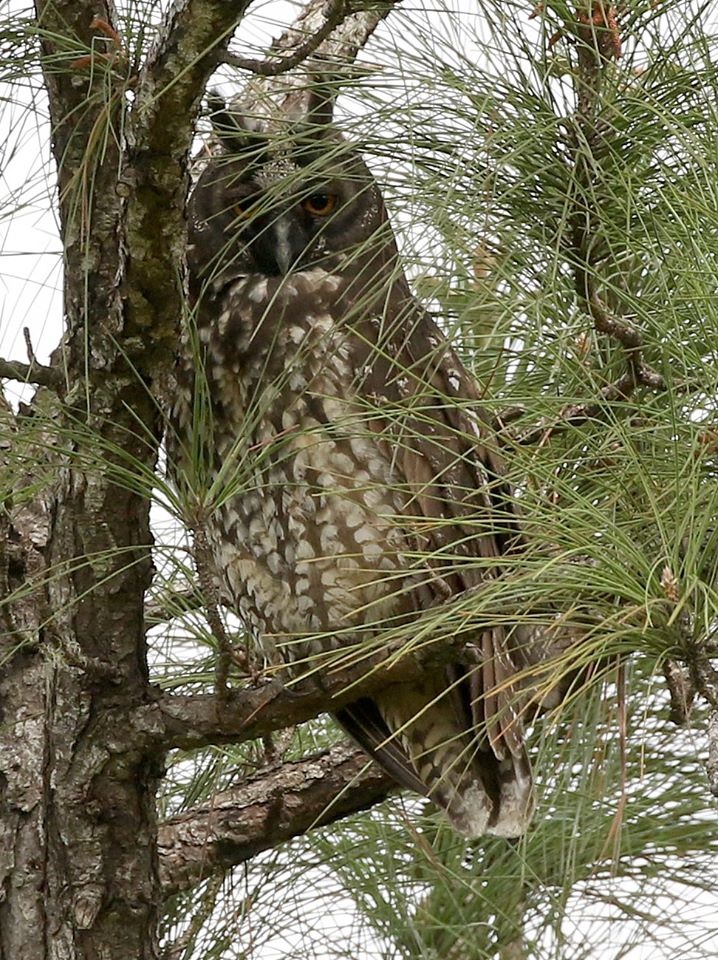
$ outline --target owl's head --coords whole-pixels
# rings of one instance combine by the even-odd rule
[[[190,230],[189,265],[194,280],[223,282],[249,273],[276,276],[321,265],[326,271],[378,277],[396,263],[396,249],[380,191],[364,162],[332,124],[333,101],[331,92],[319,84],[299,97],[288,97],[278,118],[259,121],[230,111],[218,97],[211,100],[214,127],[222,149],[201,174],[190,201]]]

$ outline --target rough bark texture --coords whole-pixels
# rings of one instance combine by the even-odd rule
[[[363,809],[385,798],[394,785],[393,781],[360,750],[348,744],[343,744],[316,756],[283,764],[247,781],[235,789],[219,794],[208,804],[172,818],[159,828],[160,874],[163,891],[167,896],[244,861],[284,841]]]
[[[10,609],[6,603],[1,603],[0,661],[3,665],[0,675],[0,957],[24,960],[44,954],[36,952],[38,933],[46,928],[42,892],[45,839],[45,803],[48,787],[45,773],[47,736],[45,726],[46,692],[46,661],[39,655],[37,644],[43,612],[31,586],[44,572],[43,550],[47,542],[49,517],[41,504],[15,505],[10,497],[15,478],[12,463],[17,441],[13,415],[0,397],[0,456],[3,475],[3,510],[0,514],[0,601],[10,597],[14,591],[22,591]]]
[[[335,711],[357,698],[392,684],[406,681],[457,656],[456,650],[450,643],[425,647],[414,654],[398,657],[368,671],[363,662],[324,674],[321,688],[308,682],[299,689],[284,686],[280,680],[273,680],[257,687],[249,687],[222,700],[213,695],[162,695],[149,704],[140,706],[130,717],[138,736],[176,748],[189,749],[215,744],[241,743],[308,720],[325,711]]]
[[[27,456],[34,465],[32,477],[8,470],[15,498],[4,521],[5,664],[2,675],[0,905],[0,955],[8,960],[52,958],[148,958],[156,956],[155,928],[159,903],[154,798],[160,749],[148,751],[123,719],[149,698],[143,606],[151,575],[148,480],[155,465],[162,424],[155,393],[169,365],[183,303],[184,200],[188,189],[187,156],[196,108],[213,61],[210,50],[226,43],[247,3],[193,2],[176,4],[140,77],[132,77],[119,41],[106,43],[115,25],[112,5],[54,1],[36,3],[60,192],[60,217],[65,253],[66,337],[54,360],[66,371],[63,403],[47,391],[36,398],[31,416],[22,418],[8,454],[11,468]],[[135,107],[130,115],[126,91],[135,88]]]

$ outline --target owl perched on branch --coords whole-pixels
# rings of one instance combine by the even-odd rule
[[[214,125],[221,146],[198,180],[190,202],[189,265],[195,324],[182,359],[169,448],[178,482],[202,487],[208,508],[206,527],[223,596],[270,659],[284,662],[293,678],[313,674],[319,683],[329,654],[371,658],[388,637],[410,637],[420,614],[499,574],[500,559],[517,547],[520,538],[501,462],[479,404],[478,387],[409,290],[379,188],[361,158],[332,125],[332,93],[321,86],[288,96],[280,118],[258,122],[214,104]],[[532,809],[530,772],[511,686],[520,655],[510,630],[493,623],[472,628],[466,655],[414,682],[396,683],[335,713],[340,724],[402,785],[433,800],[462,834],[516,836],[525,829]]]

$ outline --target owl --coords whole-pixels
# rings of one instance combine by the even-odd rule
[[[188,261],[193,316],[178,370],[178,386],[168,447],[177,483],[202,488],[206,529],[224,602],[235,611],[267,660],[281,664],[289,677],[320,683],[330,657],[363,658],[370,670],[389,638],[412,637],[424,613],[498,575],[503,557],[520,547],[520,534],[503,468],[475,383],[433,320],[410,292],[379,187],[359,154],[334,126],[332,94],[320,87],[289,95],[276,117],[258,121],[213,103],[218,147],[198,179],[190,200]],[[352,702],[335,713],[337,722],[402,786],[431,799],[463,835],[517,836],[525,830],[532,811],[531,773],[511,687],[521,659],[514,632],[494,622],[473,627],[455,661]]]

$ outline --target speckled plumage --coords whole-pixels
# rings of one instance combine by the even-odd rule
[[[189,261],[198,335],[189,338],[180,365],[173,429],[168,446],[177,483],[192,483],[197,458],[206,465],[203,482],[215,492],[208,528],[223,593],[272,660],[285,662],[295,677],[321,668],[322,654],[377,639],[389,628],[405,629],[421,611],[492,575],[491,559],[515,548],[519,537],[499,457],[479,408],[477,386],[408,290],[378,189],[365,166],[328,124],[327,100],[309,99],[300,128],[295,122],[291,138],[242,130],[242,120],[221,114],[227,153],[210,162],[192,196]],[[398,684],[340,710],[337,719],[400,783],[435,800],[463,833],[516,835],[524,829],[531,812],[531,777],[509,688],[517,654],[503,628],[492,626],[473,635],[469,657],[414,683]],[[337,198],[331,217],[306,216],[306,196],[325,197]]]

